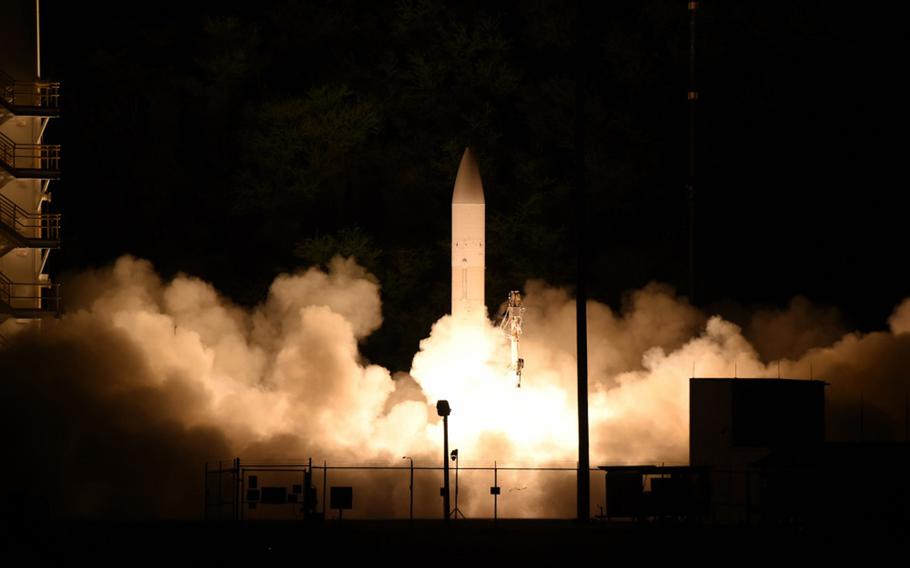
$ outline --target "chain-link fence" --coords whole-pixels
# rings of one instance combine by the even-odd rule
[[[296,461],[247,461],[239,459],[207,463],[205,467],[205,518],[216,520],[288,520],[314,518],[377,519],[442,518],[444,513],[442,494],[444,467],[403,458],[402,465],[338,464],[308,460]],[[572,518],[575,514],[577,468],[568,465],[528,466],[492,463],[454,462],[449,467],[451,518],[493,519],[498,518]],[[604,513],[604,496],[602,474],[592,469],[592,512],[596,515]],[[351,503],[343,503],[345,490],[350,487]]]

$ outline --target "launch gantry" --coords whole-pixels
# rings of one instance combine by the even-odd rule
[[[524,365],[524,359],[520,357],[520,340],[523,330],[522,326],[523,320],[523,314],[525,309],[522,305],[521,295],[520,291],[510,291],[508,298],[508,304],[502,316],[500,328],[510,341],[511,355],[510,369],[515,375],[517,383],[517,388],[521,388],[521,377]]]

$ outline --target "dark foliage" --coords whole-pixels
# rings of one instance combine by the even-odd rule
[[[686,281],[686,2],[589,3],[578,26],[573,5],[549,0],[489,2],[431,0],[286,2],[162,2],[153,10],[95,12],[78,2],[46,10],[46,68],[65,82],[64,116],[49,134],[65,145],[65,178],[55,196],[66,217],[66,247],[55,260],[60,271],[104,263],[126,252],[151,259],[165,274],[183,270],[211,280],[238,302],[256,303],[276,273],[327,260],[335,251],[355,255],[382,281],[386,323],[364,348],[369,357],[396,368],[407,368],[417,342],[448,305],[449,202],[459,155],[467,144],[477,151],[487,194],[489,305],[532,276],[569,286],[574,278],[572,201],[577,66],[587,68],[586,155],[591,292],[594,298],[616,303],[624,291],[656,279],[682,287]],[[860,326],[880,322],[905,291],[897,282],[894,264],[880,265],[867,248],[902,237],[900,204],[877,199],[892,184],[897,151],[883,142],[899,118],[890,93],[904,33],[889,35],[890,19],[823,2],[737,3],[703,1],[699,24],[699,299],[702,304],[730,298],[748,302],[781,303],[796,293],[843,305]],[[843,196],[858,192],[872,197],[861,202]],[[876,274],[877,287],[856,274]]]

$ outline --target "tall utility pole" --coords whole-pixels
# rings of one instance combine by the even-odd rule
[[[695,194],[696,184],[695,141],[695,122],[696,104],[698,97],[695,79],[695,44],[697,1],[691,0],[688,2],[689,20],[689,87],[687,96],[689,109],[688,147],[688,163],[687,192],[689,219],[688,230],[688,283],[689,301],[694,305],[696,301],[696,294],[695,223]]]
[[[575,155],[576,173],[576,244],[577,248],[576,295],[577,373],[578,437],[577,506],[577,520],[588,521],[590,514],[590,478],[588,426],[587,336],[585,272],[586,268],[585,235],[585,183],[584,120],[585,86],[584,62],[585,56],[582,29],[582,0],[578,0],[576,18],[576,109],[575,113],[576,127]]]

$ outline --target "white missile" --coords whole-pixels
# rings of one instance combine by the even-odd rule
[[[451,308],[453,317],[463,319],[478,319],[486,316],[485,297],[485,203],[482,183],[477,163],[470,149],[466,148],[457,173],[452,200],[452,301]]]

